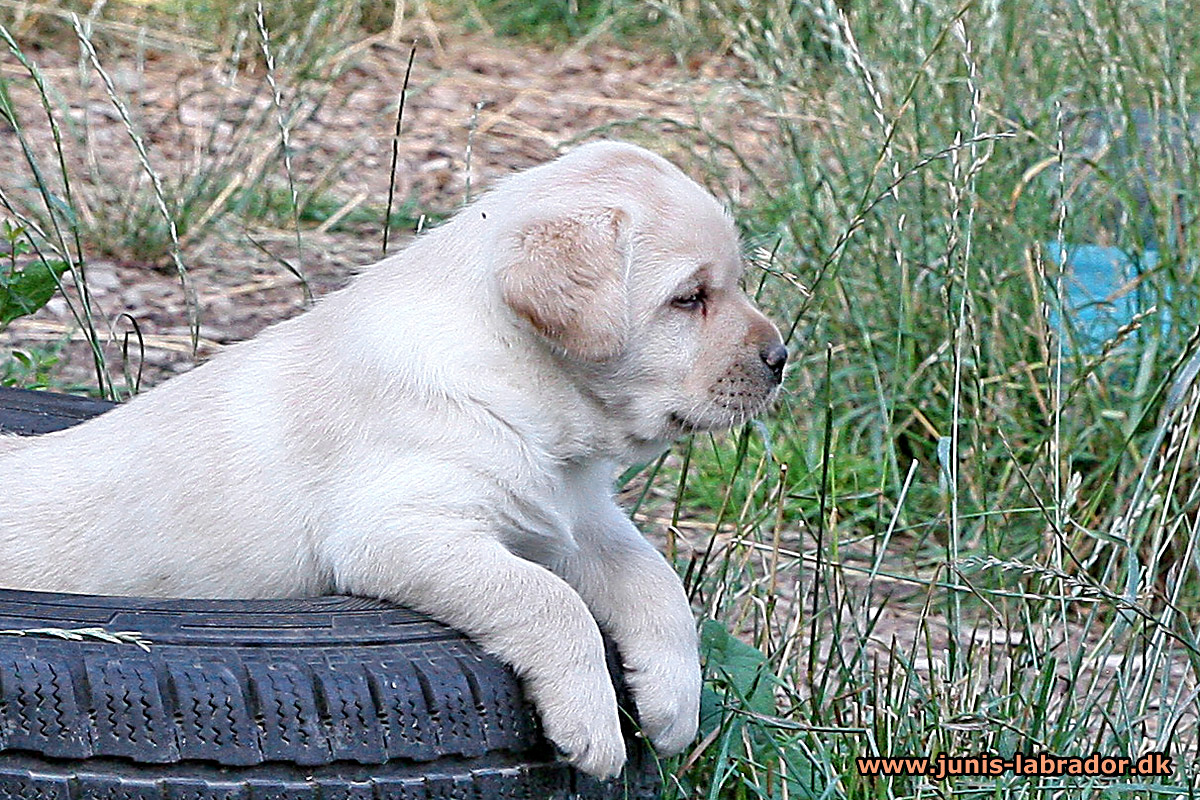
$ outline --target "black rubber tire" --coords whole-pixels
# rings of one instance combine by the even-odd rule
[[[373,800],[656,798],[662,786],[655,761],[642,740],[627,735],[630,759],[621,778],[601,783],[557,760],[512,672],[457,632],[412,611],[374,600],[346,596],[274,601],[131,599],[0,590],[0,705],[0,800],[294,800]],[[0,389],[0,429],[29,433],[58,429],[105,409],[102,403]],[[6,631],[39,629],[135,632],[150,644],[105,641],[91,632],[67,641],[46,630],[19,637]]]

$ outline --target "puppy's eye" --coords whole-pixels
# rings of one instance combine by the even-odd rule
[[[687,294],[675,298],[670,302],[673,307],[688,311],[702,310],[706,302],[706,294],[703,288],[700,288]]]

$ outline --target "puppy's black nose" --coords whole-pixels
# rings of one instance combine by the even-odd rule
[[[776,342],[764,346],[760,352],[761,357],[764,363],[771,372],[777,384],[782,382],[783,371],[788,357],[788,350],[780,343]]]

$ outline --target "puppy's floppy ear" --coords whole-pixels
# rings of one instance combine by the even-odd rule
[[[502,269],[499,277],[503,299],[518,314],[528,320],[540,334],[562,347],[569,354],[587,360],[599,361],[614,357],[623,349],[627,333],[625,270],[628,216],[617,208],[603,208],[535,221],[525,226],[517,236],[516,256]]]

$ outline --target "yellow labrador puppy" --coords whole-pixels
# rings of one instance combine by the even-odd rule
[[[82,426],[28,440],[0,439],[0,586],[98,594],[211,597],[278,597],[340,592],[384,598],[418,609],[466,633],[517,669],[540,713],[547,736],[582,770],[600,777],[618,774],[625,757],[613,687],[606,672],[600,629],[619,645],[643,729],[661,753],[677,753],[694,738],[701,681],[694,623],[680,580],[614,502],[610,486],[617,464],[648,459],[682,434],[728,427],[762,410],[777,389],[787,355],[777,330],[739,290],[742,265],[734,225],[715,199],[664,159],[633,145],[597,142],[513,177],[302,315],[220,353],[210,362]]]

